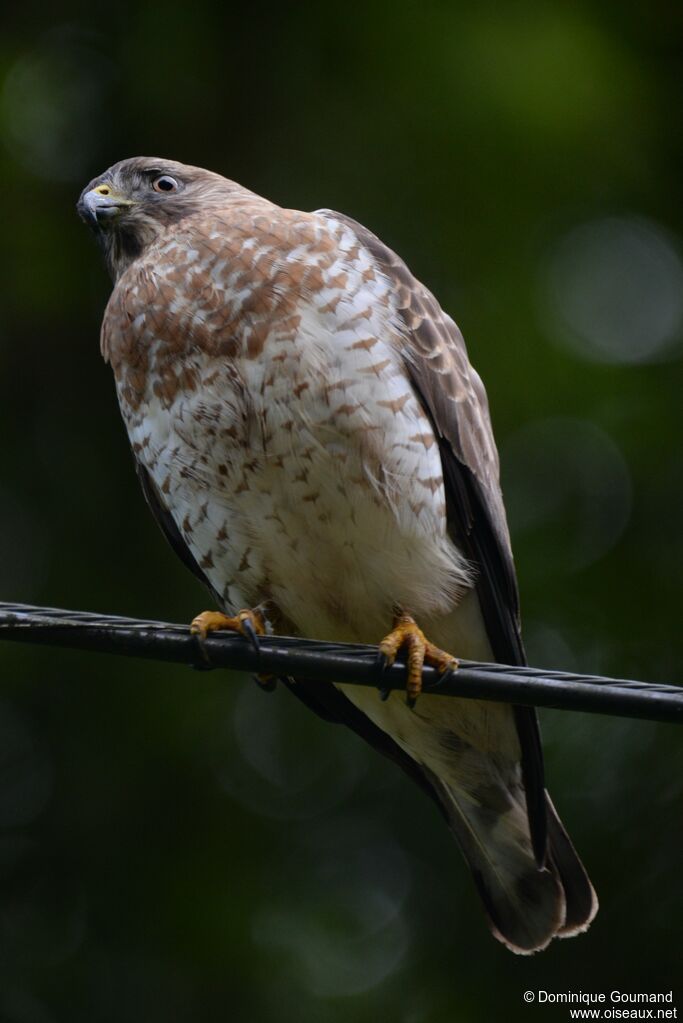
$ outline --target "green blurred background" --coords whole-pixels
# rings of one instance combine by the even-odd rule
[[[139,493],[109,374],[98,353],[98,328],[109,287],[98,253],[73,208],[82,185],[114,161],[132,155],[162,155],[215,169],[286,206],[339,208],[365,223],[402,254],[460,323],[491,400],[519,574],[527,644],[532,664],[683,683],[680,582],[683,551],[681,442],[683,315],[680,88],[683,15],[671,3],[387,3],[233,7],[210,0],[45,6],[29,0],[6,12],[0,47],[3,291],[0,315],[0,417],[4,451],[0,490],[0,599],[187,621],[208,601],[164,544]],[[529,959],[513,957],[489,936],[468,875],[437,813],[399,773],[347,733],[313,718],[286,693],[262,694],[244,677],[5,644],[0,649],[0,1013],[1,1023],[137,1023],[289,1019],[310,1023],[567,1020],[567,1009],[523,1003],[524,990],[669,990],[682,967],[683,752],[676,727],[560,712],[542,714],[550,788],[598,889],[603,907],[590,932]]]

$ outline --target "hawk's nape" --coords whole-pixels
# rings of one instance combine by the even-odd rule
[[[484,390],[456,326],[401,260],[364,227],[339,213],[285,210],[217,174],[162,159],[138,158],[118,163],[88,185],[78,207],[100,241],[115,284],[102,326],[102,351],[113,368],[120,405],[147,499],[168,540],[228,616],[266,602],[274,629],[338,641],[376,642],[387,633],[396,607],[420,624],[405,634],[416,644],[423,631],[439,646],[465,658],[523,664],[516,579],[498,476],[498,462]],[[598,907],[593,889],[546,793],[536,715],[530,709],[423,694],[413,709],[395,692],[385,701],[362,687],[290,680],[288,687],[323,718],[346,724],[401,767],[440,806],[469,864],[495,935],[515,952],[531,952],[588,926]]]

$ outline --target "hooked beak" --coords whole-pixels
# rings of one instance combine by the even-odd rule
[[[99,189],[92,189],[82,194],[77,205],[77,211],[85,222],[93,229],[101,228],[104,224],[111,221],[124,209],[133,205],[132,201],[125,198],[113,192],[109,189],[104,193]]]

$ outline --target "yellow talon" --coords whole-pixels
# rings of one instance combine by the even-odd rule
[[[203,642],[210,632],[221,631],[230,631],[238,633],[248,639],[258,651],[258,636],[266,635],[265,623],[262,613],[257,609],[243,609],[233,616],[229,616],[221,612],[211,611],[205,611],[196,616],[191,623],[190,632],[194,635],[198,635]]]
[[[407,652],[406,667],[407,672],[406,687],[406,698],[409,705],[413,707],[422,689],[422,670],[425,663],[436,668],[442,676],[446,671],[455,671],[459,665],[456,658],[432,644],[426,637],[413,618],[409,614],[401,613],[395,617],[392,631],[379,643],[379,658],[383,669],[392,665],[401,649],[405,648]],[[385,700],[388,695],[388,691],[383,689],[382,695]]]

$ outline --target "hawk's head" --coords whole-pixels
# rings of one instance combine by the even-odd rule
[[[138,157],[119,162],[91,181],[83,191],[77,205],[78,212],[94,231],[103,249],[112,278],[117,279],[133,261],[170,226],[191,215],[212,206],[224,206],[232,198],[249,194],[246,189],[219,175],[203,169],[160,158]]]

